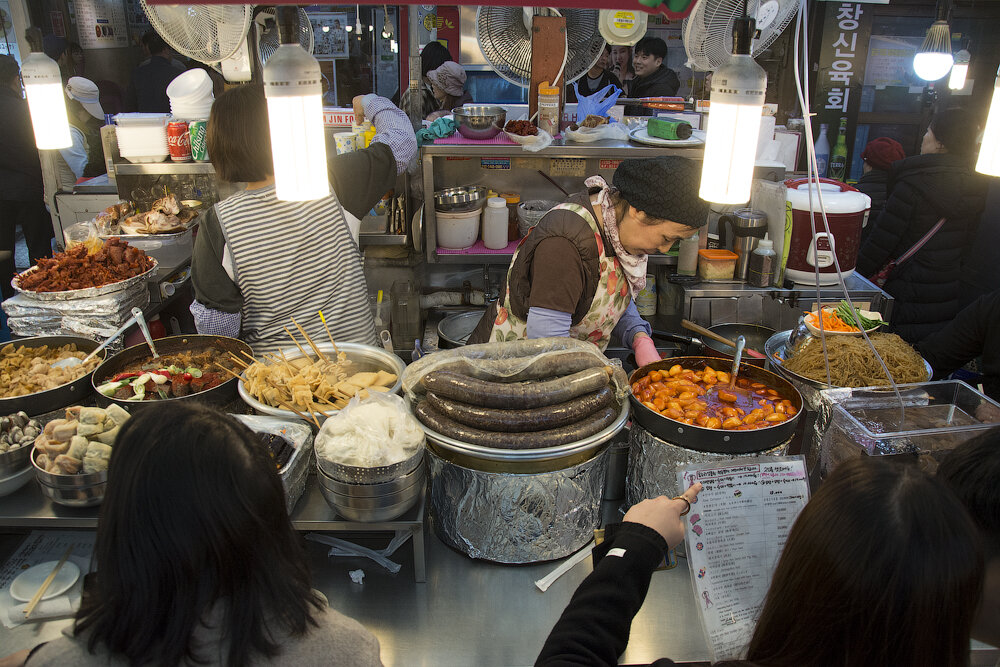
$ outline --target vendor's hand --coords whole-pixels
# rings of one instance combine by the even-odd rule
[[[352,103],[355,119],[355,124],[360,125],[364,122],[365,118],[363,105],[362,102],[364,95],[358,95],[353,98]]]
[[[657,350],[653,341],[650,337],[644,334],[637,334],[633,340],[633,348],[637,366],[641,367],[661,360],[661,356]]]
[[[664,496],[644,500],[630,508],[623,518],[623,522],[631,522],[641,524],[653,529],[662,536],[667,543],[669,548],[675,548],[684,538],[685,524],[680,513],[687,511],[695,500],[702,489],[702,484],[698,482],[691,486],[679,497],[684,499],[669,499]]]

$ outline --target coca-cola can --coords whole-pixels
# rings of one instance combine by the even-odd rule
[[[169,153],[172,161],[183,162],[191,161],[192,158],[188,124],[184,121],[170,121],[167,126],[167,141]]]
[[[209,158],[207,148],[207,120],[192,120],[188,122],[190,141],[191,154],[194,161],[199,162],[206,162]]]

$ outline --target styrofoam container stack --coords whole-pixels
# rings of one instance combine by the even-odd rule
[[[175,119],[188,121],[208,119],[214,99],[213,84],[206,70],[195,68],[186,71],[173,79],[167,87],[166,92],[170,100],[171,114]]]
[[[170,114],[144,113],[122,113],[115,116],[116,132],[120,155],[129,161],[135,163],[164,161],[169,154],[167,143],[166,125]]]

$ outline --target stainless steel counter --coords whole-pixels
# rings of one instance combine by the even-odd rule
[[[551,145],[537,152],[524,151],[520,145],[504,144],[477,144],[473,145],[451,144],[429,144],[422,147],[421,152],[425,155],[456,155],[465,154],[477,156],[511,156],[529,158],[543,157],[622,158],[621,152],[625,152],[628,157],[660,157],[666,154],[692,158],[701,158],[704,151],[703,147],[686,148],[667,148],[642,145],[628,141],[604,140],[587,143],[579,143],[560,138],[554,139]]]

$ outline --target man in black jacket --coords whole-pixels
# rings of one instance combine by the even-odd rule
[[[660,38],[647,36],[640,40],[633,49],[633,64],[636,76],[628,85],[628,98],[673,96],[677,94],[680,84],[677,74],[663,63],[667,53],[666,43]],[[654,115],[654,110],[637,105],[626,105],[624,115]]]
[[[0,155],[4,156],[0,164],[0,288],[5,299],[14,294],[10,282],[15,270],[14,255],[16,226],[22,226],[32,265],[38,258],[51,255],[52,230],[51,219],[44,205],[41,167],[28,107],[22,96],[19,66],[13,57],[0,54],[0,121],[5,129],[0,134]]]
[[[142,38],[142,45],[150,57],[134,70],[127,94],[127,102],[134,111],[149,113],[167,113],[171,111],[166,89],[172,80],[185,71],[183,66],[179,61],[172,59],[169,47],[159,34],[150,28]]]

